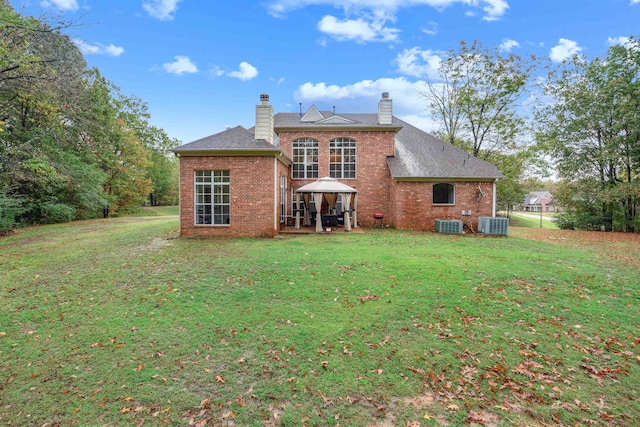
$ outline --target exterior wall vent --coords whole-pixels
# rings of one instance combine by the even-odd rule
[[[435,219],[435,228],[436,232],[440,233],[449,234],[463,234],[463,221],[459,220]]]
[[[495,235],[508,236],[508,227],[509,219],[500,217],[479,217],[478,228],[478,232],[487,235]]]

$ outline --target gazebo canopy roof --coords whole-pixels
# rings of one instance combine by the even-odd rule
[[[340,182],[333,178],[327,176],[319,179],[316,181],[305,185],[297,189],[296,192],[301,193],[356,193],[357,190],[347,185]]]

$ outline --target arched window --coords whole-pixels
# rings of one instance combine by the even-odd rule
[[[336,138],[330,141],[329,154],[330,158],[329,169],[330,176],[334,178],[356,178],[356,140],[349,138]]]
[[[318,140],[310,138],[300,138],[293,141],[292,151],[293,159],[293,164],[292,179],[318,178]]]
[[[451,205],[455,204],[455,187],[453,184],[445,183],[438,183],[433,185],[433,204],[447,204]]]

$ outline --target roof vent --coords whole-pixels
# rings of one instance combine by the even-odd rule
[[[269,94],[261,94],[260,96],[260,100],[264,106],[265,105],[268,104],[269,100]]]
[[[389,93],[387,92],[383,92],[382,95],[382,99],[388,99],[389,97]]]

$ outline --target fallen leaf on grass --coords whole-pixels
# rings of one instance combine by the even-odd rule
[[[222,377],[218,375],[217,377],[216,375],[216,379],[215,377],[216,382],[223,383],[225,383],[225,381]]]

